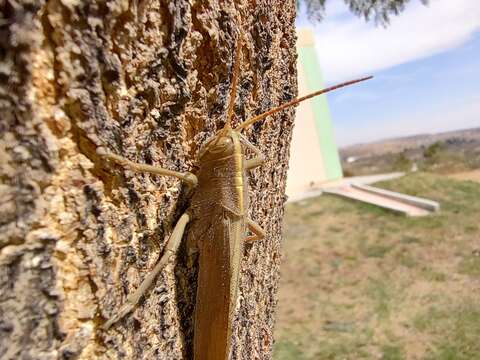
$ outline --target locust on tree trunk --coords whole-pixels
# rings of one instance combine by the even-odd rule
[[[367,77],[336,85],[293,100],[250,119],[233,128],[232,123],[233,118],[242,42],[239,37],[236,50],[229,104],[225,125],[200,151],[197,158],[198,170],[195,174],[190,172],[182,173],[149,165],[135,163],[123,157],[110,153],[103,147],[97,149],[98,154],[127,168],[139,172],[147,172],[159,175],[172,176],[182,179],[193,189],[188,209],[177,222],[161,258],[136,291],[129,295],[120,310],[102,326],[106,330],[132,310],[151,285],[159,273],[167,263],[174,260],[186,227],[189,223],[187,242],[193,251],[199,253],[199,268],[194,321],[194,360],[227,360],[230,354],[232,325],[239,287],[240,264],[243,255],[245,242],[260,240],[265,236],[264,230],[255,222],[247,217],[248,201],[248,171],[262,165],[264,158],[260,151],[243,136],[240,131],[256,122],[305,100],[324,93],[371,78]],[[255,155],[247,159],[247,150]]]

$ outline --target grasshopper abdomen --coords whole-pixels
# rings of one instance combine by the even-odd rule
[[[240,139],[233,129],[227,134],[221,135],[208,145],[199,161],[200,169],[198,173],[199,184],[191,200],[192,218],[198,225],[193,224],[191,234],[195,239],[199,252],[199,270],[194,322],[194,351],[196,360],[226,360],[229,354],[232,326],[238,291],[240,264],[242,258],[246,233],[245,211],[248,191],[244,164],[245,160]],[[205,222],[205,214],[209,219]]]

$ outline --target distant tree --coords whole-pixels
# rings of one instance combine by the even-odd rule
[[[411,160],[408,156],[406,151],[404,149],[404,151],[397,155],[393,163],[393,169],[397,171],[408,171],[412,168],[412,164]]]
[[[354,14],[364,18],[367,22],[373,18],[376,24],[379,24],[384,26],[388,24],[390,19],[391,15],[397,15],[403,11],[406,4],[411,0],[344,0],[345,3]],[[307,14],[311,20],[320,21],[322,20],[325,14],[325,5],[328,0],[297,0],[298,6],[306,5]],[[425,5],[427,4],[429,0],[418,0]]]
[[[425,158],[429,158],[430,159],[435,158],[438,154],[442,147],[442,143],[438,142],[436,142],[426,148],[423,153]]]

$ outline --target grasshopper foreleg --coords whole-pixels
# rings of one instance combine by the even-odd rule
[[[190,219],[188,214],[186,213],[181,216],[174,229],[169,239],[165,250],[162,256],[153,269],[142,282],[138,289],[128,296],[125,303],[116,314],[109,319],[103,326],[103,329],[106,330],[112,326],[115,323],[132,311],[142,296],[149,288],[161,270],[176,254],[184,233],[185,228]]]
[[[251,143],[250,143],[246,137],[239,133],[242,143],[256,155],[254,157],[245,161],[245,169],[249,170],[262,165],[264,163],[265,159],[264,155],[262,154],[260,150]],[[252,220],[247,218],[246,223],[248,230],[254,234],[246,237],[246,242],[251,242],[256,240],[260,240],[264,238],[266,233],[257,223]]]
[[[173,176],[185,181],[192,186],[196,186],[198,182],[197,177],[193,174],[189,172],[184,172],[184,173],[166,169],[156,166],[155,166],[133,162],[124,157],[114,154],[107,152],[103,147],[99,147],[96,151],[98,155],[113,161],[119,164],[125,168],[138,172],[146,172],[158,175]]]
[[[260,150],[251,143],[250,143],[246,137],[239,133],[238,133],[243,144],[255,154],[255,157],[250,159],[246,160],[245,164],[245,168],[248,170],[252,169],[261,165],[264,163],[265,159],[264,155],[262,154]]]

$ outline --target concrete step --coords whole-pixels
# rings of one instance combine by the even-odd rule
[[[415,217],[428,215],[439,210],[439,204],[431,200],[420,198],[382,189],[376,188],[371,186],[358,184],[347,184],[347,185],[335,188],[329,188],[323,189],[324,192],[360,201],[374,205],[410,216]]]

